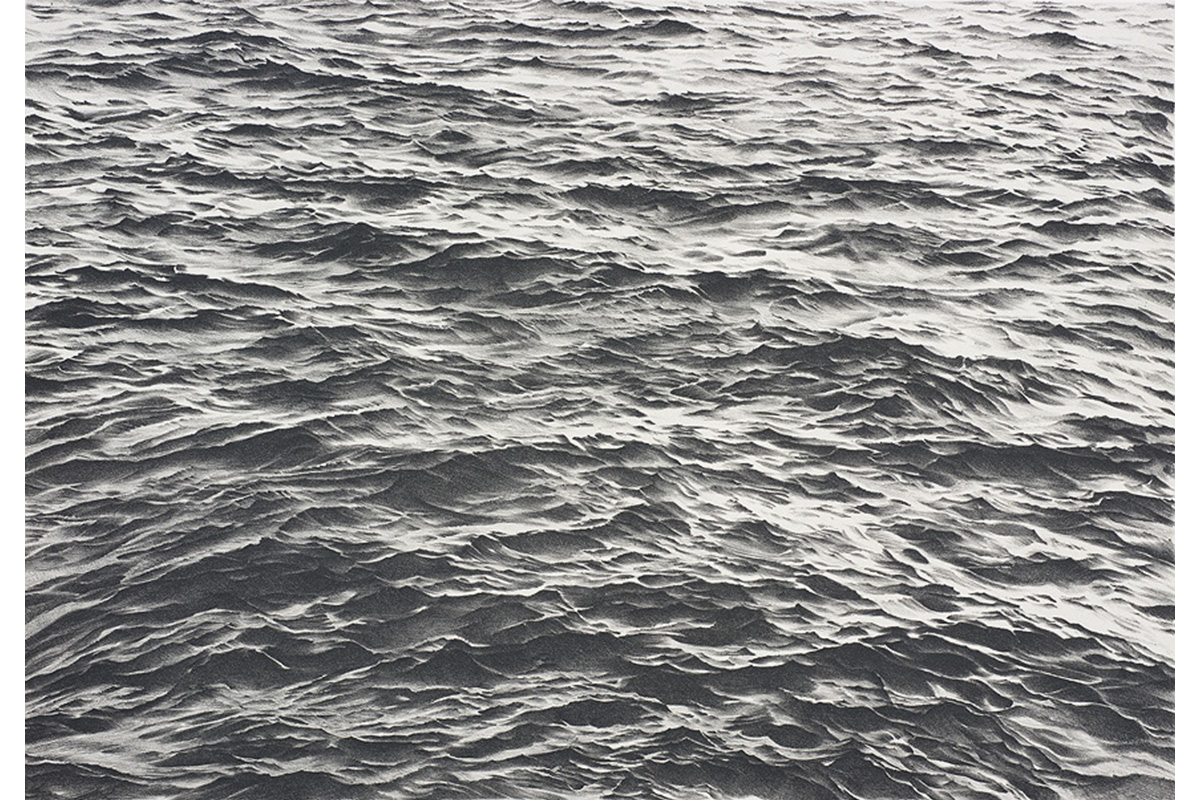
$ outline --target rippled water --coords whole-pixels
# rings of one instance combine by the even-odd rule
[[[27,8],[27,794],[41,798],[1115,798],[1169,797],[1173,789],[1173,7],[1154,4],[734,4],[589,2],[33,2]]]

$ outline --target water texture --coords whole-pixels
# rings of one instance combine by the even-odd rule
[[[549,2],[33,2],[27,8],[27,796],[39,798],[800,798],[1071,799],[1171,797],[1174,754],[1173,359],[1173,7],[1155,4],[870,4]]]

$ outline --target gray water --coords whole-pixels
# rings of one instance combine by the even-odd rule
[[[1158,798],[1173,793],[1173,8],[1156,4],[745,4],[578,2],[33,2],[27,7],[26,794],[39,798],[1056,798]]]

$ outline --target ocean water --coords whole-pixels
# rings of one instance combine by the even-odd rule
[[[31,798],[355,799],[462,798],[1137,799],[1171,797],[1174,760],[1173,7],[1152,3],[726,3],[581,0],[518,2],[31,2],[27,5],[26,793]]]

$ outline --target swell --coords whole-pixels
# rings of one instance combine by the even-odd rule
[[[27,795],[76,797],[566,797],[1061,798],[1171,795],[1174,759],[1174,373],[1172,12],[1166,7],[1029,8],[993,3],[937,7],[745,4],[718,14],[698,6],[542,0],[514,5],[169,7],[114,3],[31,7],[27,49],[26,600]]]

